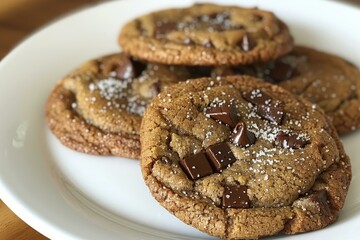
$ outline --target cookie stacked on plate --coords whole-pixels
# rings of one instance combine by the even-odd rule
[[[344,202],[351,178],[350,163],[337,134],[347,133],[360,127],[360,74],[357,68],[341,58],[305,47],[295,46],[287,26],[272,13],[258,9],[208,4],[197,4],[188,8],[163,10],[136,18],[122,28],[118,41],[124,52],[89,61],[60,81],[51,93],[47,105],[48,126],[63,144],[77,151],[93,154],[140,158],[144,180],[153,195],[160,204],[181,220],[210,235],[228,239],[252,239],[282,233],[291,234],[323,228],[336,220]]]

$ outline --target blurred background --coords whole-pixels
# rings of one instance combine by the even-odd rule
[[[75,10],[99,3],[104,1],[96,0],[0,0],[0,60],[10,52],[13,47],[36,30],[54,20]],[[47,239],[39,233],[34,230],[26,224],[20,219],[0,200],[0,240],[43,240]]]
[[[0,61],[7,54],[22,40],[36,30],[56,19],[60,17],[82,8],[104,2],[104,0],[0,0]],[[42,240],[47,239],[27,225],[21,220],[0,200],[0,240]],[[339,0],[351,4],[355,7],[360,7],[360,0]]]
[[[97,0],[0,0],[0,60],[5,56],[12,47],[21,40],[35,30],[58,17],[77,9],[105,1]]]

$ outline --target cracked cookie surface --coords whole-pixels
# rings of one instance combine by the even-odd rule
[[[223,65],[246,64],[274,60],[290,51],[293,46],[293,40],[286,25],[278,19],[273,13],[253,8],[244,8],[232,6],[223,6],[211,4],[196,4],[188,8],[169,9],[151,13],[132,20],[123,27],[119,37],[119,43],[124,51],[142,60],[167,64],[200,65]]]
[[[208,234],[225,239],[254,239],[279,233],[293,234],[323,228],[337,219],[340,210],[343,206],[351,178],[351,169],[349,160],[334,128],[321,109],[300,97],[294,95],[279,87],[248,76],[231,76],[233,77],[195,79],[174,85],[158,95],[146,110],[141,127],[141,166],[144,179],[151,193],[161,205],[181,220]]]
[[[190,72],[188,68],[179,66],[175,67],[142,62],[132,59],[123,53],[117,53],[87,62],[60,81],[53,90],[47,102],[46,111],[48,126],[58,139],[66,146],[77,151],[97,155],[113,155],[132,158],[139,158],[140,152],[139,131],[143,113],[152,98],[169,85],[190,78]]]
[[[220,75],[247,74],[261,78],[272,83],[277,84],[293,93],[304,97],[310,101],[319,105],[332,120],[335,127],[339,134],[344,134],[360,128],[360,72],[358,68],[352,64],[341,58],[330,54],[306,47],[300,46],[295,46],[294,50],[289,54],[274,62],[262,64],[246,66],[219,68],[213,71],[213,76]]]

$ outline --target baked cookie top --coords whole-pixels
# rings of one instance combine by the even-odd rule
[[[213,76],[220,75],[247,74],[262,78],[271,83],[277,84],[293,93],[304,97],[314,103],[318,104],[332,120],[335,127],[340,134],[348,133],[360,127],[360,72],[358,68],[352,64],[341,58],[330,54],[306,47],[300,46],[296,46],[292,52],[276,61],[263,64],[214,69]]]
[[[59,82],[52,93],[47,104],[47,115],[50,128],[61,141],[67,146],[78,151],[102,155],[112,154],[125,157],[138,158],[140,152],[139,133],[142,116],[148,104],[152,98],[169,85],[189,78],[191,74],[189,68],[178,66],[174,67],[137,61],[122,53],[118,53],[87,62]]]
[[[228,239],[251,239],[275,234],[282,231],[289,234],[319,229],[335,221],[344,203],[351,176],[350,164],[335,130],[321,109],[300,97],[294,95],[279,87],[248,76],[234,76],[222,78],[205,78],[187,81],[173,86],[157,96],[145,112],[141,128],[141,166],[144,179],[151,192],[160,204],[183,221],[211,235]]]
[[[187,8],[170,9],[154,12],[135,19],[128,23],[122,28],[119,38],[119,42],[124,51],[140,59],[166,64],[203,65],[224,65],[247,64],[264,61],[273,60],[289,52],[293,46],[293,40],[286,25],[278,19],[273,13],[255,8],[244,8],[233,6],[223,6],[212,4],[196,4]]]

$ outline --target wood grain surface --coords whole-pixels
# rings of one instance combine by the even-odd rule
[[[0,60],[20,41],[37,29],[43,26],[47,23],[65,14],[80,8],[93,4],[101,2],[100,0],[0,0]],[[0,200],[0,240],[42,240],[48,239],[34,230],[20,219]],[[358,6],[360,5],[360,0],[349,0],[348,2]]]
[[[98,0],[0,0],[0,60],[17,44],[27,36],[47,23],[65,14],[73,11],[102,1]],[[19,218],[0,200],[0,240],[43,240],[48,239],[30,227]]]

